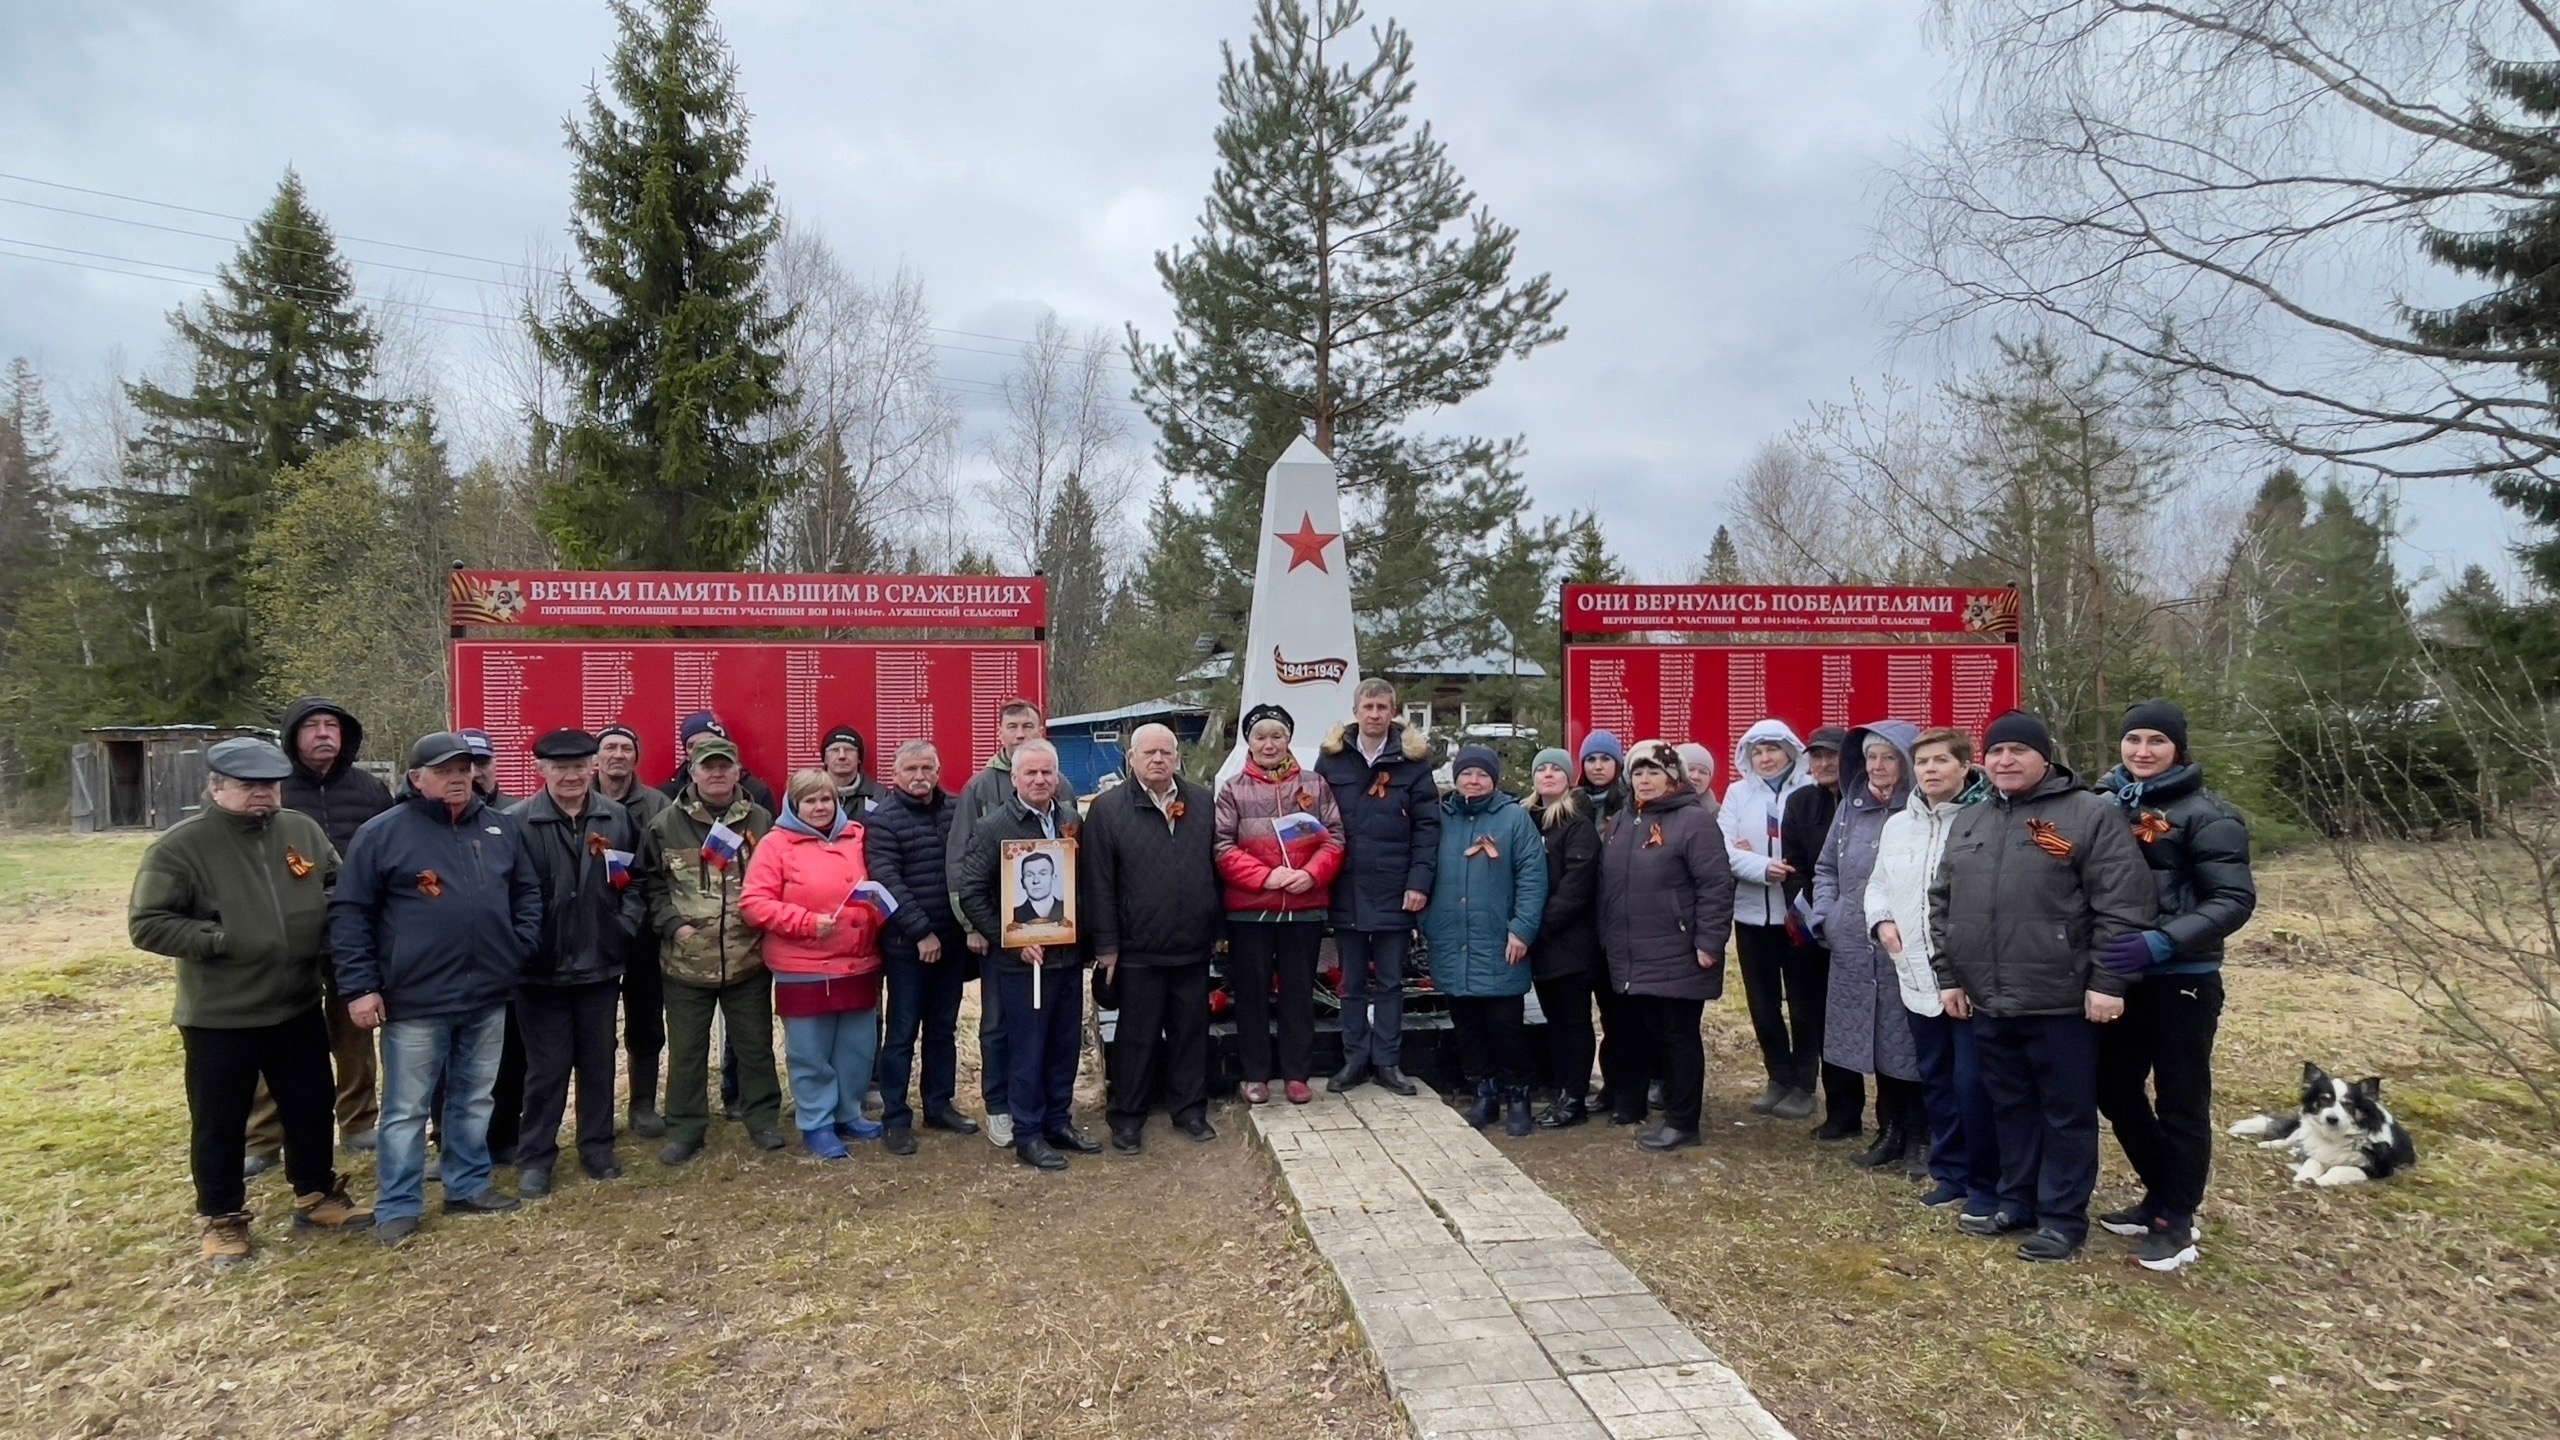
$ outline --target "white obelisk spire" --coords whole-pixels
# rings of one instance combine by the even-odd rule
[[[1353,715],[1353,694],[1361,678],[1337,478],[1330,460],[1303,435],[1292,444],[1267,477],[1250,623],[1243,653],[1238,718],[1261,703],[1285,707],[1296,723],[1294,750],[1302,764],[1311,766],[1326,731]],[[1245,752],[1240,729],[1219,773],[1221,780],[1242,768]]]

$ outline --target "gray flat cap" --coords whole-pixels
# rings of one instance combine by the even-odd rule
[[[279,782],[292,774],[292,763],[278,746],[267,740],[249,737],[240,737],[217,742],[207,752],[207,766],[213,773],[242,781],[259,782]]]

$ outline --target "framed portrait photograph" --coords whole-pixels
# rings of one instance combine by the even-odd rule
[[[1077,940],[1075,843],[1067,838],[1008,840],[1001,843],[1001,900],[1004,918],[1000,941],[1002,948],[1072,944]]]

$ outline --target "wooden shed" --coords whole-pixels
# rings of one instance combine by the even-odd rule
[[[78,832],[130,829],[164,830],[203,807],[207,776],[206,751],[221,740],[244,736],[273,739],[274,731],[255,727],[176,725],[91,728],[71,750],[71,827]]]

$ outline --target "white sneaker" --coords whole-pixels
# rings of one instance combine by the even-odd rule
[[[997,1148],[1010,1148],[1013,1143],[1013,1123],[1009,1113],[990,1113],[983,1119],[982,1128],[989,1142]]]

